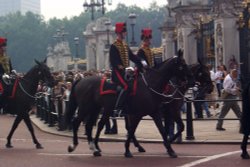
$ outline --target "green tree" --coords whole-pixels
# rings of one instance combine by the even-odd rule
[[[81,58],[85,58],[85,41],[83,35],[86,27],[91,21],[91,16],[90,12],[82,13],[78,16],[73,17],[69,19],[65,17],[62,19],[52,18],[46,22],[43,17],[29,12],[22,16],[20,12],[1,17],[0,18],[0,36],[6,36],[8,39],[8,53],[12,60],[13,67],[18,71],[25,72],[31,68],[34,63],[34,59],[41,60],[45,59],[47,52],[47,47],[50,45],[55,45],[56,41],[53,37],[56,33],[58,29],[63,27],[67,34],[65,38],[69,43],[72,55],[75,55],[76,50],[74,41],[74,37],[79,37],[80,41],[79,54]],[[160,46],[161,42],[161,33],[159,28],[164,21],[165,14],[164,7],[159,7],[156,3],[152,3],[149,9],[143,9],[137,6],[132,6],[128,7],[124,4],[120,3],[115,10],[106,12],[105,17],[111,18],[113,27],[116,22],[127,22],[128,36],[128,42],[131,42],[131,29],[130,22],[128,18],[129,14],[133,12],[137,15],[137,22],[135,26],[135,39],[138,45],[140,44],[140,35],[142,28],[148,27],[153,29],[153,40],[152,42],[153,46]],[[94,14],[96,19],[103,16],[100,11]]]

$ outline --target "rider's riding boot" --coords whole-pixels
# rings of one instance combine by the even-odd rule
[[[118,97],[116,103],[114,111],[114,115],[115,117],[117,116],[121,116],[122,111],[124,108],[125,101],[127,100],[127,90],[122,89],[120,92]]]

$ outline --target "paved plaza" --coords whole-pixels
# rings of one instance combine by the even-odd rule
[[[241,142],[242,136],[239,132],[240,125],[239,120],[236,120],[236,117],[231,109],[225,119],[232,119],[230,120],[224,120],[223,126],[227,131],[216,131],[217,116],[215,116],[217,111],[212,111],[213,117],[209,118],[204,117],[204,119],[200,120],[193,120],[193,126],[194,130],[193,132],[194,140],[187,140],[186,137],[187,136],[186,127],[182,135],[182,139],[184,143],[225,143],[237,143]],[[162,141],[161,137],[153,121],[147,116],[141,121],[138,127],[136,132],[136,136],[139,141],[152,142],[158,142]],[[50,127],[34,115],[31,115],[31,118],[34,124],[42,130],[49,133],[66,136],[72,136],[72,131],[67,130],[63,131],[59,131],[57,126]],[[126,132],[123,118],[117,118],[118,128],[118,134],[112,135],[105,135],[103,130],[101,137],[101,141],[123,141],[126,137]],[[85,138],[84,131],[84,126],[80,126],[78,134],[80,138]],[[185,116],[187,115],[183,114],[182,116],[184,120],[186,126]]]

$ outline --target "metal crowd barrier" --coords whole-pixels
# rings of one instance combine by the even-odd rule
[[[64,120],[64,104],[65,106],[69,103],[68,102],[61,99],[61,96],[58,96],[54,98],[51,97],[51,95],[44,93],[46,94],[43,94],[36,99],[36,103],[37,109],[36,116],[46,124],[50,127],[58,126],[58,130],[65,130],[66,128],[66,126]]]

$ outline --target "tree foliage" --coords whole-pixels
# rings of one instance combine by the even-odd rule
[[[25,72],[31,68],[32,64],[34,64],[34,59],[43,60],[47,54],[47,46],[56,44],[55,38],[53,38],[59,28],[63,28],[67,34],[65,38],[69,41],[72,55],[75,55],[75,50],[74,37],[79,37],[80,41],[79,55],[83,58],[85,57],[85,43],[83,33],[88,23],[91,23],[91,13],[86,12],[74,17],[61,19],[53,18],[47,21],[43,18],[45,17],[28,12],[24,16],[19,12],[0,17],[0,36],[6,36],[8,39],[8,55],[11,57],[13,66],[17,71]],[[164,7],[159,7],[156,3],[152,3],[149,9],[143,9],[137,6],[132,6],[128,7],[124,4],[120,3],[115,10],[109,11],[105,13],[105,16],[111,18],[113,27],[116,22],[127,22],[128,36],[128,42],[131,42],[131,30],[130,21],[128,17],[130,13],[134,12],[137,16],[137,20],[134,31],[135,33],[135,39],[138,45],[140,45],[140,33],[142,28],[149,27],[153,29],[153,37],[152,46],[160,46],[161,42],[161,33],[159,28],[164,21],[165,13]],[[95,12],[95,20],[103,15],[99,12]]]

